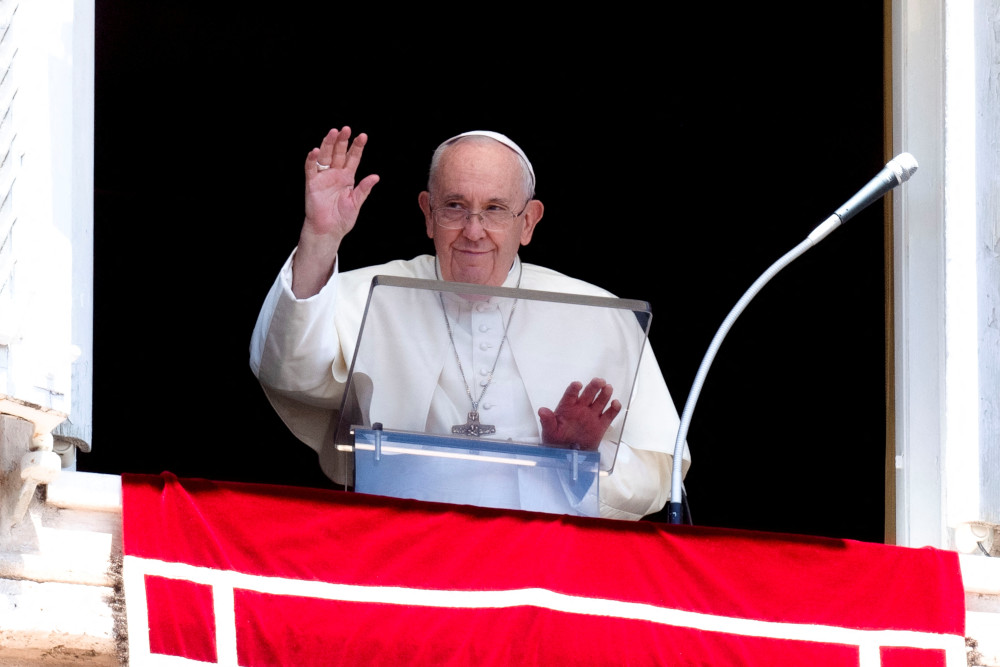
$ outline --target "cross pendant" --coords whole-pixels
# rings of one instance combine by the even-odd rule
[[[455,425],[451,428],[453,434],[467,435],[471,436],[478,437],[484,434],[492,434],[496,432],[495,425],[481,424],[479,420],[479,415],[478,411],[470,411],[468,415],[467,423],[463,425]]]

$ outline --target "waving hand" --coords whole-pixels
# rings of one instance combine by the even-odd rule
[[[343,239],[354,227],[361,207],[379,178],[376,174],[368,175],[356,183],[356,173],[368,136],[362,132],[351,143],[351,129],[346,126],[339,130],[331,128],[318,148],[314,148],[308,153],[305,163],[305,217],[293,266],[293,292],[300,298],[306,298],[318,292],[331,274],[339,247]]]

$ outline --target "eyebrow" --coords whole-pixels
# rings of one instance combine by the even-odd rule
[[[440,198],[444,201],[452,201],[459,200],[465,202],[469,199],[464,195],[460,193],[447,193]],[[491,204],[501,204],[510,208],[512,200],[504,197],[492,197],[486,200],[486,203]]]

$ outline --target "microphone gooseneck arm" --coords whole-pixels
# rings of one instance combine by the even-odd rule
[[[698,370],[682,412],[674,447],[671,487],[671,497],[668,507],[668,521],[672,524],[681,524],[683,483],[682,464],[683,450],[695,405],[714,357],[733,324],[749,303],[776,274],[853,216],[894,188],[907,180],[917,170],[917,161],[908,153],[902,153],[891,161],[863,188],[833,214],[813,230],[807,237],[768,268],[746,291],[727,316],[712,340]]]

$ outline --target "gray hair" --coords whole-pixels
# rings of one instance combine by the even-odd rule
[[[474,141],[481,142],[489,140],[495,141],[503,144],[512,150],[517,156],[522,169],[522,186],[529,200],[534,197],[535,185],[535,174],[532,166],[523,150],[514,142],[503,134],[490,131],[470,131],[455,136],[442,142],[435,150],[432,156],[429,172],[428,183],[428,190],[430,190],[439,168],[442,157],[446,149],[458,143],[465,141]]]

